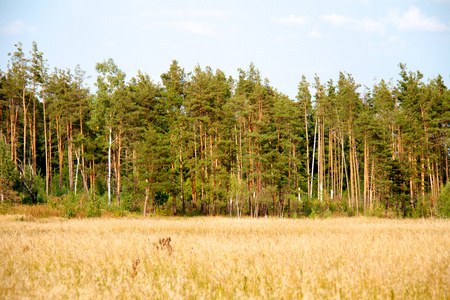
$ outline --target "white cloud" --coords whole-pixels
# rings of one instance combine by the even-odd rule
[[[272,18],[272,22],[282,24],[291,24],[302,25],[306,24],[309,20],[309,17],[307,16],[303,16],[297,17],[291,14],[287,17],[283,18]]]
[[[383,23],[369,19],[365,19],[361,21],[356,22],[358,26],[360,22],[365,31],[377,33],[384,33],[385,27],[385,26]]]
[[[391,36],[386,42],[386,44],[392,44],[396,43],[400,41],[400,37],[398,36]]]
[[[394,11],[390,13],[388,20],[395,25],[397,29],[402,30],[410,30],[433,31],[445,31],[450,30],[449,25],[441,22],[434,17],[427,17],[423,15],[419,8],[415,7],[410,7],[408,11],[401,15],[398,14],[398,11]]]
[[[335,14],[331,14],[333,15],[323,15],[320,19],[323,21],[331,23],[334,26],[340,26],[352,23],[352,20],[344,16],[339,15]]]
[[[309,33],[308,36],[312,38],[321,38],[322,36],[321,32],[320,32],[316,29],[315,29]]]
[[[367,19],[356,19],[350,18],[340,15],[334,14],[329,15],[324,15],[320,17],[320,20],[327,22],[336,27],[346,27],[352,29],[362,30],[368,32],[384,34],[385,26],[382,22],[376,20],[365,18]]]
[[[1,32],[4,34],[9,35],[21,35],[28,32],[33,32],[37,29],[35,28],[37,27],[27,26],[24,21],[19,19],[12,22],[1,28]]]
[[[333,26],[338,27],[342,27],[355,30],[362,30],[368,32],[383,34],[385,31],[386,26],[393,25],[399,30],[409,30],[432,31],[446,31],[450,30],[450,25],[439,21],[437,18],[424,16],[418,7],[411,7],[410,9],[402,14],[397,10],[391,11],[387,18],[380,19],[376,20],[367,18],[363,19],[356,19],[336,14],[326,15],[321,16],[319,20],[329,23]]]
[[[191,33],[199,35],[216,35],[216,33],[212,30],[210,29],[214,26],[213,25],[205,22],[170,22],[165,24],[169,25],[168,26],[173,28],[177,30],[185,31]]]
[[[195,22],[182,22],[178,24],[181,26],[181,29],[184,29],[189,32],[201,35],[209,35],[213,34],[213,31],[209,28],[211,28],[211,26],[207,24]]]
[[[171,9],[155,10],[145,9],[138,13],[137,15],[129,16],[129,19],[136,20],[143,24],[142,27],[147,29],[154,28],[159,26],[169,28],[174,30],[199,35],[216,36],[221,36],[226,35],[230,32],[235,31],[234,25],[227,24],[229,19],[234,15],[233,11],[210,10],[194,9]],[[138,4],[141,0],[136,0]]]
[[[155,12],[149,12],[148,15],[153,16],[169,18],[184,19],[204,19],[225,20],[229,18],[234,13],[229,11],[209,10],[202,10],[186,9],[184,10],[162,10]]]
[[[392,36],[391,36],[384,40],[372,43],[374,44],[374,45],[382,47],[395,45],[397,47],[401,45],[401,38],[398,36],[394,36],[396,35]]]

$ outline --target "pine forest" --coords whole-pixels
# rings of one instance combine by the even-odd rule
[[[427,80],[420,71],[410,71],[405,64],[399,63],[399,80],[378,80],[373,87],[361,86],[351,74],[342,71],[336,81],[300,76],[295,100],[280,92],[265,79],[253,63],[238,72],[238,78],[233,78],[220,70],[198,65],[188,72],[175,60],[168,62],[168,70],[155,80],[142,71],[129,80],[111,58],[97,63],[95,88],[86,85],[86,73],[78,66],[73,69],[50,69],[44,55],[34,42],[28,55],[20,42],[10,55],[7,68],[0,71],[0,190],[2,211],[18,205],[36,206],[43,205],[60,209],[64,217],[87,216],[100,216],[102,212],[129,213],[148,215],[215,215],[263,217],[268,216],[295,217],[333,214],[411,217],[450,216],[449,158],[450,154],[450,92],[441,75]]]

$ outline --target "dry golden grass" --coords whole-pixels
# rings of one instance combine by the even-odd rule
[[[393,297],[402,299],[450,299],[450,220],[393,220],[366,218],[344,218],[320,220],[254,219],[202,218],[96,219],[86,220],[38,219],[27,222],[19,221],[13,216],[0,216],[0,299],[31,298],[77,298],[88,299],[95,298],[152,299],[267,298],[276,299],[321,298],[384,299]]]

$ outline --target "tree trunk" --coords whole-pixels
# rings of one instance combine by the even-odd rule
[[[205,205],[205,182],[207,174],[207,172],[204,165],[202,165],[202,172],[201,177],[202,181],[201,186],[201,200],[200,198],[201,204],[201,211],[205,214],[206,214]],[[202,126],[200,123],[200,161],[204,161],[205,157],[204,144],[206,141],[204,143],[203,138]]]
[[[177,213],[176,198],[176,192],[174,191],[172,192],[173,200],[173,215],[175,216]]]
[[[78,173],[80,158],[80,149],[78,148],[76,152],[75,151],[77,162],[75,176],[74,193],[76,196],[77,192],[77,187]]]
[[[59,166],[59,170],[60,174],[59,179],[59,188],[61,189],[63,185],[63,146],[62,141],[61,122],[61,118],[57,116],[56,120],[57,138],[58,142],[58,146]]]
[[[136,151],[133,147],[133,152],[132,156],[133,162],[133,181],[135,188],[138,184],[138,179],[137,162],[137,158]]]
[[[193,209],[196,210],[197,208],[197,191],[196,187],[197,171],[197,145],[196,140],[197,142],[196,133],[196,127],[194,123],[194,169],[193,171],[191,166],[191,170],[190,172],[191,184],[191,189],[193,205]]]
[[[316,144],[317,126],[317,118],[316,120],[314,136],[313,151],[312,167],[310,168],[312,169],[311,174],[311,186],[310,191],[311,193],[310,198],[312,198],[313,185],[314,177],[314,169],[315,151]]]
[[[363,189],[364,189],[363,193],[364,193],[363,199],[364,213],[366,212],[368,199],[369,177],[369,163],[367,137],[367,133],[365,130],[364,135],[364,185]]]
[[[119,130],[117,137],[117,153],[116,174],[117,184],[116,191],[116,195],[118,203],[118,206],[120,206],[121,183],[121,162],[122,142],[122,130]]]
[[[445,148],[444,154],[445,156],[446,173],[446,182],[450,182],[449,173],[449,165],[448,160],[449,162],[448,157],[449,157],[448,152],[448,145],[446,144],[444,144]]]
[[[195,172],[191,171],[191,177],[190,175],[191,181],[191,191],[192,195],[193,209],[196,210],[197,208],[197,200],[196,183],[196,179]]]
[[[48,149],[47,133],[46,120],[46,112],[45,99],[45,95],[43,91],[42,93],[43,106],[44,122],[44,134],[45,154],[45,162],[46,190],[46,196],[48,196],[49,188],[49,168]]]
[[[89,192],[87,180],[86,167],[84,153],[84,144],[81,144],[81,174],[85,191],[87,193]],[[83,127],[82,111],[81,102],[81,97],[80,99],[79,117],[80,123],[80,133],[82,138],[84,138]]]
[[[328,143],[329,141],[328,150],[328,158],[329,156],[328,163],[328,168],[327,183],[326,188],[327,190],[330,194],[330,199],[334,198],[333,197],[332,195],[334,187],[333,185],[334,183],[334,177],[333,162],[334,164],[333,147],[332,128],[330,124],[329,127],[330,125],[328,132]]]
[[[426,200],[425,199],[425,173],[424,160],[425,160],[423,152],[422,151],[421,160],[421,185],[422,201]]]
[[[69,183],[70,191],[74,191],[73,164],[73,145],[72,141],[73,139],[72,122],[68,122],[66,126],[67,132],[68,160],[69,178]]]
[[[16,136],[17,130],[16,131],[17,126],[18,110],[17,104],[16,106],[14,99],[10,99],[10,133],[11,153],[11,160],[14,162],[16,170],[17,168],[17,147],[16,140],[17,140]]]
[[[354,151],[353,142],[353,138],[351,134],[351,130],[349,126],[349,149],[350,177],[350,188],[351,208],[354,209],[355,207],[355,192],[356,188],[355,183],[356,182],[355,177],[355,170],[354,166],[355,166],[354,156],[353,149]]]
[[[353,142],[354,146],[355,164],[355,180],[356,178],[355,187],[357,188],[356,195],[356,202],[357,214],[359,214],[359,206],[361,198],[360,176],[359,169],[359,163],[357,155],[356,146],[356,141],[354,140]]]
[[[346,183],[348,199],[348,204],[350,208],[351,206],[351,202],[350,193],[348,192],[349,186],[349,181],[347,169],[345,157],[344,144],[343,138],[344,140],[344,138],[342,134],[341,135],[341,141],[342,151],[343,165],[345,172],[346,179]]]
[[[183,171],[183,167],[182,150],[181,144],[180,142],[179,149],[180,169],[180,173],[181,189],[182,210],[183,214],[184,214],[186,210],[185,209],[184,190],[184,184]]]
[[[23,138],[23,159],[22,164],[23,162],[23,175],[25,178],[26,170],[26,150],[27,150],[26,146],[27,142],[27,107],[25,97],[26,96],[25,83],[23,83],[22,99],[23,105]]]
[[[150,190],[151,187],[149,182],[149,186],[146,189],[146,193],[144,205],[143,216],[146,217],[147,215],[148,202],[149,198]]]
[[[310,169],[309,150],[309,144],[308,129],[307,110],[307,106],[305,102],[304,113],[305,124],[306,144],[306,149],[307,175],[307,187],[308,199],[310,199],[310,193],[311,195],[310,186]]]
[[[32,140],[32,165],[33,173],[36,174],[37,163],[36,158],[37,155],[35,154],[37,153],[36,148],[36,96],[35,98],[33,94],[33,121]]]
[[[108,199],[108,206],[112,205],[111,204],[111,154],[112,136],[112,127],[109,127],[109,135],[108,154],[108,176],[107,181]]]
[[[52,191],[53,191],[53,187],[52,170],[52,131],[51,133],[52,123],[50,117],[49,119],[49,125],[48,129],[49,133],[48,138],[48,165],[49,183],[49,190]]]

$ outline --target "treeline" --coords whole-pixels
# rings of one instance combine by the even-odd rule
[[[276,90],[259,72],[252,63],[247,70],[239,70],[239,78],[233,79],[220,70],[197,67],[189,74],[174,60],[167,72],[161,75],[161,84],[153,82],[148,75],[140,72],[126,83],[125,75],[111,59],[97,64],[96,93],[91,93],[85,82],[85,72],[78,67],[73,70],[49,69],[43,55],[34,42],[29,55],[25,55],[20,42],[10,57],[7,69],[1,72],[0,89],[0,191],[2,203],[11,202],[33,203],[55,201],[67,194],[81,202],[85,194],[91,202],[147,213],[170,207],[171,214],[248,215],[255,217],[266,215],[284,216],[315,213],[319,210],[365,213],[394,211],[401,215],[441,215],[450,212],[446,194],[450,189],[444,187],[449,180],[450,106],[450,92],[440,75],[425,83],[420,72],[409,72],[404,64],[400,64],[400,79],[395,85],[381,80],[371,89],[359,85],[349,73],[340,73],[338,82],[322,82],[317,75],[310,84],[303,75],[299,83],[297,95],[294,100]],[[311,86],[316,93],[313,98],[310,91]]]

